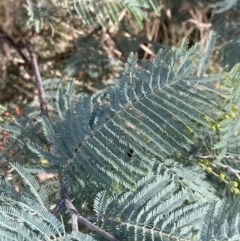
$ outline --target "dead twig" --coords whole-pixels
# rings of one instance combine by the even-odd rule
[[[27,40],[25,45],[29,53],[33,70],[34,72],[36,83],[37,88],[39,97],[40,106],[41,116],[44,116],[48,118],[49,120],[49,116],[47,107],[47,103],[45,93],[42,82],[42,80],[39,69],[36,56],[31,42],[29,41],[31,40]]]
[[[140,46],[145,52],[154,57],[156,56],[154,52],[147,46],[143,44],[140,44]]]
[[[185,22],[189,22],[194,24],[200,29],[207,29],[207,30],[211,28],[212,26],[212,24],[210,23],[206,23],[200,22],[195,19],[190,19]]]

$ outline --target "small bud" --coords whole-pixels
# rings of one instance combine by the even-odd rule
[[[236,117],[235,113],[231,111],[230,114],[229,112],[230,117],[235,118]]]
[[[223,118],[226,119],[230,118],[229,117],[229,115],[228,114],[224,114]]]
[[[232,181],[231,184],[232,187],[237,188],[238,187],[238,183],[236,181]]]
[[[223,180],[225,179],[225,174],[224,173],[220,173],[219,176],[220,179]]]
[[[206,172],[211,173],[212,172],[212,168],[211,167],[207,167],[205,168]]]
[[[207,159],[203,159],[201,162],[205,165],[208,165],[209,161]]]
[[[235,194],[239,194],[240,192],[240,190],[237,188],[233,188],[235,187],[231,188],[231,191]]]
[[[153,142],[152,141],[150,137],[146,136],[144,136],[144,139],[149,143]]]
[[[4,118],[5,117],[9,117],[10,115],[10,113],[6,111],[3,113]]]
[[[4,143],[5,142],[7,142],[7,139],[4,135],[0,140],[0,141]]]
[[[42,157],[40,159],[41,164],[45,165],[50,163],[47,161],[49,160],[47,160]]]
[[[209,118],[207,115],[206,115],[202,115],[203,119],[207,120],[208,122]]]
[[[234,105],[233,105],[231,109],[233,111],[234,111],[238,110],[238,106]]]
[[[10,134],[8,131],[4,130],[2,132],[3,136],[9,136]]]
[[[189,127],[187,127],[187,131],[190,133],[193,133],[193,130]]]
[[[23,115],[23,111],[22,110],[19,106],[15,105],[13,107],[14,109],[16,114],[19,115]]]
[[[215,132],[216,130],[217,129],[215,124],[212,124],[212,128]]]

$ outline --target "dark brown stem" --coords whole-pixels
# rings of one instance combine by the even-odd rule
[[[72,223],[72,231],[77,233],[78,229],[78,221],[84,224],[92,230],[96,231],[104,237],[111,241],[120,241],[114,237],[110,234],[108,233],[104,230],[95,225],[82,216],[76,209],[72,203],[69,197],[69,195],[65,184],[63,181],[61,174],[59,175],[60,189],[60,194],[61,198],[57,205],[56,210],[54,213],[57,216],[61,211],[64,206],[67,208],[70,214]],[[46,117],[49,119],[48,111],[47,107],[47,103],[40,73],[35,53],[34,52],[31,40],[27,40],[25,45],[29,53],[31,60],[32,65],[34,72],[37,87],[39,96],[41,115]],[[34,31],[31,39],[34,39]],[[55,156],[55,153],[51,153],[54,154]]]
[[[70,214],[72,222],[72,231],[78,231],[78,222],[77,220],[78,212],[72,203],[71,203],[67,189],[63,181],[61,176],[59,176],[60,182],[60,189],[61,201],[64,203]]]
[[[92,230],[96,231],[97,232],[104,237],[111,241],[118,241],[120,240],[116,238],[104,230],[95,225],[79,214],[78,217],[78,221],[84,224]]]
[[[30,56],[31,62],[35,77],[36,81],[36,84],[38,92],[39,97],[40,105],[41,116],[44,116],[48,118],[49,119],[48,111],[47,107],[47,103],[45,95],[45,91],[44,90],[40,73],[36,57],[32,44],[28,39],[26,42],[26,47],[28,51]]]
[[[84,224],[89,228],[97,232],[104,237],[111,241],[120,241],[104,230],[95,225],[81,215],[76,209],[70,200],[68,192],[64,183],[61,176],[60,177],[60,188],[61,200],[58,205],[62,205],[63,202],[71,215],[72,225],[72,231],[78,231],[78,221]],[[59,215],[59,212],[55,212],[58,213]],[[58,206],[57,209],[59,209]]]

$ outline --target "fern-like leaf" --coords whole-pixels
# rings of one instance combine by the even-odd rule
[[[200,231],[197,236],[198,240],[220,240],[218,241],[226,240],[237,241],[240,237],[239,223],[240,217],[239,202],[239,196],[232,201],[227,199],[223,201],[219,201],[215,203],[211,204],[207,212]]]
[[[30,173],[26,171],[24,167],[18,163],[14,163],[16,164],[13,164],[14,169],[23,180],[25,184],[29,189],[31,194],[32,194],[32,199],[37,201],[41,206],[45,206],[48,202],[48,198],[45,192],[44,191],[40,186],[38,182]]]
[[[201,135],[201,128],[211,129],[211,123],[216,117],[216,113],[219,109],[220,94],[213,97],[209,83],[217,81],[219,76],[215,76],[211,78],[195,76],[200,61],[206,62],[205,55],[199,52],[199,44],[194,45],[191,49],[186,50],[187,42],[185,39],[180,48],[174,48],[170,50],[160,50],[153,62],[142,62],[142,66],[137,64],[136,55],[131,55],[128,61],[123,79],[117,84],[105,92],[107,97],[98,102],[96,98],[79,95],[75,102],[70,104],[60,88],[58,92],[58,105],[64,121],[59,120],[52,123],[43,117],[41,121],[46,139],[51,143],[59,160],[58,164],[53,158],[49,157],[49,161],[56,165],[68,165],[65,174],[66,179],[81,175],[82,179],[92,177],[102,186],[110,186],[115,183],[131,188],[141,176],[143,176],[151,170],[155,159],[162,161],[168,156],[177,155],[186,155],[194,144],[195,136]],[[32,145],[31,150],[42,155],[44,151],[42,147]],[[208,42],[212,43],[214,35],[210,35]]]
[[[71,6],[73,6],[75,10],[85,24],[94,24],[98,23],[102,25],[102,26],[106,26],[107,22],[110,20],[113,24],[118,25],[119,21],[118,17],[124,9],[128,10],[133,15],[140,26],[142,26],[142,20],[147,18],[147,16],[142,9],[147,9],[151,8],[155,10],[156,13],[158,13],[157,6],[157,2],[154,0],[135,1],[137,0],[130,1],[122,0],[114,1],[110,2],[105,0],[89,1],[90,0],[76,1],[67,1],[55,0],[56,4],[66,9],[71,9]]]
[[[97,216],[99,217],[98,222],[103,228],[108,230],[120,239],[126,240],[187,240],[194,236],[194,230],[200,227],[208,208],[208,204],[193,203],[189,202],[190,194],[187,189],[179,189],[179,183],[177,177],[173,178],[167,174],[161,175],[157,174],[153,175],[151,174],[138,182],[136,191],[132,192],[128,192],[122,195],[114,197],[110,197],[106,192],[102,192],[97,195],[94,206]]]
[[[209,37],[206,44],[203,54],[204,55],[199,64],[197,75],[197,76],[201,76],[204,72],[211,56],[212,54],[213,49],[215,44],[216,39],[216,35],[212,30],[209,34]]]
[[[21,195],[14,190],[7,184],[3,181],[0,181],[0,240],[17,240],[21,241],[32,240],[39,240],[74,241],[94,241],[93,238],[80,232],[75,232],[71,234],[65,233],[63,224],[44,207],[39,204],[39,202],[36,202],[31,199],[27,198],[23,195]]]

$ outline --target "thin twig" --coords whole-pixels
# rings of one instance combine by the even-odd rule
[[[216,155],[197,155],[195,156],[202,159],[203,158],[216,158]],[[222,157],[227,158],[235,158],[235,156],[233,155],[225,155]]]
[[[59,214],[60,216],[60,214],[63,209],[64,207],[65,209],[65,205],[63,200],[59,200],[59,201],[56,206],[56,208],[53,214],[53,215],[57,217]]]
[[[228,165],[225,165],[221,163],[215,162],[213,162],[212,165],[216,167],[216,166],[220,166],[226,169],[227,171],[228,172],[233,174],[238,178],[236,179],[240,180],[240,170],[235,169]],[[214,155],[208,155],[206,156],[199,156],[197,157],[204,158],[216,158],[216,156]],[[234,156],[228,155],[223,157],[231,158],[234,158]],[[204,167],[204,166],[200,164],[200,166]]]
[[[210,23],[204,23],[200,22],[195,19],[190,19],[185,22],[188,22],[195,24],[199,29],[207,29],[211,28],[212,24]]]
[[[140,44],[140,47],[146,52],[150,55],[154,57],[157,56],[155,54],[150,48],[143,44]]]
[[[72,221],[72,231],[78,231],[78,222],[77,220],[78,212],[72,203],[71,203],[67,189],[63,181],[61,176],[59,176],[60,182],[60,192],[61,200],[65,205],[65,206],[68,210],[70,214]]]
[[[231,167],[231,166],[226,165],[219,163],[214,162],[214,164],[215,164],[224,168],[229,172],[232,173],[236,174],[240,173],[240,171]]]
[[[120,241],[113,236],[104,230],[95,225],[79,214],[78,217],[78,221],[84,224],[90,228],[90,229],[95,231],[97,232],[104,237],[111,241]]]
[[[60,178],[60,186],[61,200],[59,203],[61,206],[63,202],[71,215],[72,225],[72,230],[74,231],[78,231],[78,221],[84,224],[89,228],[97,232],[104,237],[111,241],[120,241],[104,230],[95,225],[81,215],[76,209],[70,200],[68,192],[64,183],[61,177]],[[57,205],[57,209],[59,210],[59,208]]]
[[[72,203],[69,197],[69,196],[65,183],[63,182],[61,174],[59,174],[60,192],[60,196],[61,196],[60,200],[57,205],[56,208],[55,213],[54,211],[55,216],[59,215],[64,206],[67,208],[70,214],[72,223],[72,231],[77,233],[78,229],[78,221],[81,222],[87,226],[91,229],[97,232],[103,236],[104,237],[111,241],[120,241],[114,237],[110,234],[108,233],[104,230],[95,225],[82,216],[77,210]],[[25,45],[29,53],[36,80],[36,83],[38,91],[39,99],[40,103],[41,115],[46,117],[49,119],[48,111],[47,107],[47,103],[40,73],[37,61],[36,56],[33,49],[32,42],[29,40],[27,40]],[[50,149],[51,153],[56,156],[58,154],[54,152],[54,148],[51,148],[52,147],[52,143],[50,143]],[[34,39],[34,31],[33,34],[32,39]],[[94,32],[91,33],[94,34]]]
[[[47,107],[47,103],[45,95],[45,92],[43,87],[42,80],[39,69],[36,57],[32,44],[29,40],[27,40],[25,45],[29,53],[31,60],[32,66],[34,73],[36,81],[36,84],[38,92],[39,97],[40,105],[41,116],[44,116],[48,118],[49,119],[48,111]]]

